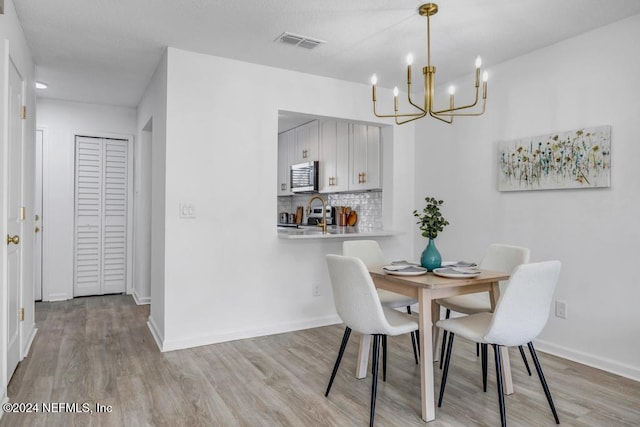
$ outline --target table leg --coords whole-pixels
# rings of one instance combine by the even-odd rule
[[[429,289],[421,289],[419,292],[419,326],[421,338],[420,341],[420,362],[421,392],[421,401],[422,419],[427,422],[435,419],[435,402],[434,387],[433,356],[432,303],[432,297]]]
[[[500,346],[500,351],[502,362],[502,368],[503,388],[504,394],[509,395],[514,393],[514,389],[513,384],[510,364],[509,351],[508,353],[509,348],[504,346]]]
[[[440,354],[438,350],[438,341],[440,333],[440,328],[436,327],[436,323],[440,320],[440,305],[435,301],[437,300],[432,300],[432,325],[433,325],[432,329],[433,339],[432,343],[433,349],[433,361],[438,363]]]
[[[360,338],[359,350],[356,368],[356,378],[361,379],[366,378],[367,374],[369,352],[371,340],[371,335],[361,335]]]

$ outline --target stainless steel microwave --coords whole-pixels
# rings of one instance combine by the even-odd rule
[[[318,192],[318,173],[319,169],[318,165],[318,161],[313,161],[291,165],[290,170],[290,183],[292,192],[296,193],[313,192]]]

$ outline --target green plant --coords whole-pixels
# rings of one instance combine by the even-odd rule
[[[413,215],[419,219],[417,223],[422,231],[422,236],[431,239],[435,239],[439,232],[443,231],[445,226],[449,225],[449,223],[442,215],[440,211],[440,206],[445,202],[442,200],[437,200],[433,197],[425,197],[426,206],[421,213],[414,209]]]

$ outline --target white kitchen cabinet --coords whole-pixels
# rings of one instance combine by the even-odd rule
[[[319,158],[319,123],[317,119],[294,129],[295,133],[294,152],[294,159],[293,163],[299,163],[313,161],[317,161]]]
[[[319,192],[323,193],[327,193],[348,191],[349,187],[349,125],[347,122],[335,120],[321,120],[319,125],[320,127],[319,160]]]
[[[290,166],[293,162],[293,154],[295,138],[295,130],[289,130],[278,135],[278,188],[277,192],[278,196],[287,196],[293,194],[290,187]]]
[[[349,191],[378,189],[381,188],[381,169],[380,165],[381,161],[380,127],[357,124],[350,124],[349,163]]]

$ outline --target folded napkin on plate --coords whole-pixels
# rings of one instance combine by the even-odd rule
[[[411,265],[416,266],[420,266],[420,265],[416,263],[412,263],[405,260],[401,260],[399,261],[392,261],[392,266],[409,266]]]
[[[478,272],[480,271],[476,268],[472,268],[454,267],[448,266],[446,267],[437,269],[438,272],[446,274],[467,274],[471,275],[480,273]]]
[[[425,268],[415,265],[389,265],[391,266],[387,266],[383,267],[383,270],[392,271],[413,272],[420,272],[425,271]]]
[[[443,267],[477,267],[477,264],[473,262],[460,261],[457,261],[453,262],[445,262],[443,263]]]

